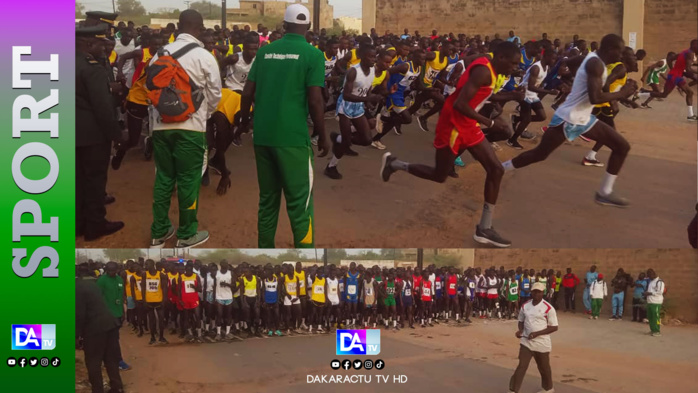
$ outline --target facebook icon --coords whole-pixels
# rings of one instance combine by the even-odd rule
[[[55,348],[56,344],[56,329],[55,324],[33,325],[23,324],[21,325],[12,325],[12,350],[51,350]]]

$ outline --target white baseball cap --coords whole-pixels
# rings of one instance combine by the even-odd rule
[[[311,24],[310,14],[308,8],[307,8],[301,4],[297,4],[292,4],[287,7],[285,12],[284,19],[285,22],[303,25]]]
[[[537,283],[534,283],[531,289],[533,291],[537,290],[540,291],[545,291],[546,287],[545,284],[544,284],[540,282],[535,282]]]

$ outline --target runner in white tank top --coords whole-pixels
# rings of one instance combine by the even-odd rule
[[[364,103],[377,103],[383,100],[384,96],[377,94],[371,94],[372,86],[375,76],[376,50],[372,45],[363,45],[356,51],[360,59],[360,63],[348,69],[345,79],[344,88],[337,101],[337,112],[341,134],[331,133],[330,138],[333,144],[333,155],[324,172],[331,179],[340,180],[342,176],[337,169],[338,162],[349,150],[352,144],[362,146],[369,146],[372,141],[371,129],[376,125],[371,125],[365,115]],[[356,132],[352,132],[352,125]]]
[[[518,138],[523,134],[531,122],[541,122],[546,120],[546,114],[540,99],[539,94],[557,96],[558,90],[546,90],[541,86],[545,79],[551,66],[555,64],[557,56],[556,52],[551,49],[544,48],[542,54],[541,60],[535,63],[526,71],[521,84],[526,90],[524,100],[519,102],[519,115],[512,115],[512,126],[515,132],[507,142],[507,145],[516,149],[523,149],[523,146],[518,142]],[[535,116],[531,116],[532,112],[534,112]]]
[[[637,83],[629,79],[619,92],[612,93],[602,91],[607,75],[606,64],[619,62],[625,47],[623,39],[617,35],[609,34],[602,39],[599,51],[586,55],[578,70],[571,91],[566,100],[555,113],[545,134],[537,147],[521,154],[509,161],[503,163],[505,170],[509,171],[545,160],[552,152],[564,143],[565,139],[571,141],[582,134],[610,148],[612,152],[600,189],[595,196],[596,203],[609,206],[622,207],[630,206],[628,200],[615,194],[613,188],[616,179],[630,148],[628,143],[623,136],[610,126],[597,120],[591,113],[596,104],[627,98],[633,95],[637,89]],[[568,64],[580,61],[577,59],[569,59]]]
[[[259,45],[258,40],[253,38],[247,38],[243,44],[243,48],[242,52],[236,53],[226,57],[222,60],[221,67],[226,70],[226,74],[225,81],[226,87],[234,91],[241,93],[243,89],[252,66],[254,62]]]

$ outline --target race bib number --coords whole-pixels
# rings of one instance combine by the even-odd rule
[[[324,287],[319,285],[317,285],[313,287],[313,292],[316,294],[323,294],[324,292]]]
[[[365,97],[367,96],[369,91],[370,91],[371,87],[366,87],[368,88],[359,88],[358,91],[358,96],[361,97]]]
[[[510,288],[510,292],[512,295],[516,295],[518,292],[518,287],[512,287]]]
[[[469,281],[468,286],[470,289],[474,289],[475,288],[475,284],[474,282],[470,282]]]
[[[337,294],[337,287],[330,287],[329,289],[331,294]]]
[[[305,288],[305,281],[303,280],[299,280],[299,284],[300,288]]]
[[[433,81],[439,73],[439,71],[435,70],[431,69],[428,74],[426,79],[429,81]]]
[[[354,295],[358,292],[357,291],[356,285],[348,285],[347,289],[347,293],[350,295]]]
[[[426,287],[422,289],[424,295],[426,296],[430,296],[431,294],[431,288],[426,288]]]
[[[185,285],[185,293],[192,293],[196,292],[196,286],[195,282],[186,282]]]
[[[394,287],[387,287],[387,294],[391,295],[394,294]]]
[[[405,296],[411,296],[411,289],[407,288],[406,290],[405,288],[404,294],[405,292]]]
[[[441,282],[435,282],[435,288],[436,290],[440,290],[441,288]]]
[[[339,286],[339,291],[342,292],[344,291],[344,285],[345,284],[341,283],[337,286]]]
[[[158,292],[160,284],[160,280],[156,279],[146,279],[146,291],[149,292]]]
[[[287,291],[291,293],[292,293],[296,292],[297,286],[298,285],[294,282],[292,282],[287,284]]]
[[[524,289],[528,290],[530,285],[529,283],[524,283],[523,286]]]
[[[455,283],[451,283],[450,285],[449,283],[449,289],[453,290],[454,289],[456,288],[456,284]]]
[[[366,289],[366,295],[370,296],[373,295],[373,287],[371,286],[367,286]]]

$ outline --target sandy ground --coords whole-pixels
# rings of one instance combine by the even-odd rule
[[[354,357],[385,361],[384,370],[331,370],[330,361],[336,358],[334,334],[275,338],[253,338],[241,342],[208,344],[182,344],[176,337],[168,336],[171,345],[148,347],[146,338],[138,338],[124,329],[121,342],[124,356],[134,369],[121,374],[128,393],[190,392],[203,393],[226,391],[249,392],[281,391],[286,392],[356,392],[358,387],[363,392],[426,391],[445,388],[482,393],[506,392],[510,376],[517,363],[518,341],[514,336],[516,321],[488,321],[476,320],[469,326],[450,324],[423,329],[392,331],[381,330],[381,354],[374,357]],[[649,337],[647,325],[627,321],[588,320],[582,314],[564,314],[559,315],[560,330],[553,335],[553,350],[551,358],[556,393],[665,391],[666,392],[688,392],[694,388],[693,376],[698,372],[695,356],[695,342],[698,337],[698,326],[662,326],[663,337]],[[323,384],[308,384],[307,375],[373,375],[372,383],[359,385]],[[521,392],[535,392],[541,388],[536,368],[532,363]],[[77,392],[89,392],[83,364],[78,352]],[[387,385],[376,383],[376,375],[389,375],[391,380]],[[407,376],[407,384],[392,383],[392,376]]]
[[[505,175],[495,216],[495,225],[499,232],[513,241],[513,246],[521,248],[672,248],[688,246],[685,229],[695,213],[696,191],[696,122],[687,122],[684,99],[676,93],[663,102],[653,102],[653,110],[632,110],[622,107],[616,126],[630,142],[632,149],[616,185],[617,191],[632,201],[631,209],[616,209],[599,206],[592,200],[605,170],[580,165],[581,159],[592,145],[579,140],[563,146],[546,161]],[[418,246],[456,248],[478,246],[471,238],[483,201],[484,170],[468,155],[464,155],[467,167],[458,169],[460,178],[437,184],[398,173],[386,185],[378,176],[382,152],[372,148],[355,147],[360,156],[343,158],[338,167],[345,179],[332,180],[322,175],[328,158],[315,159],[315,212],[316,246],[332,248],[372,247],[399,248]],[[200,228],[212,232],[207,248],[256,248],[258,190],[251,137],[244,137],[242,147],[231,147],[226,155],[234,184],[226,196],[215,195],[218,176],[212,176],[212,186],[202,188],[199,209]],[[108,189],[118,200],[108,208],[108,219],[125,221],[125,229],[110,237],[87,243],[77,238],[77,248],[142,248],[149,244],[154,163],[143,161],[141,149],[130,151],[119,171],[110,171]],[[383,140],[393,154],[409,162],[434,163],[433,133],[421,132],[415,123],[403,128],[403,136],[387,135]],[[277,247],[292,247],[292,237],[283,205],[277,235]],[[519,153],[500,142],[503,150],[496,154],[503,161]],[[326,120],[328,131],[337,130],[338,122]],[[603,148],[598,157],[607,163],[609,151]],[[171,216],[176,222],[177,204],[173,197]],[[540,133],[541,122],[528,127]],[[535,142],[522,141],[527,149],[535,146]],[[543,101],[551,117],[550,99]],[[429,120],[431,129],[435,128],[436,116]],[[509,103],[505,117],[516,105]],[[173,248],[174,238],[166,245]]]

